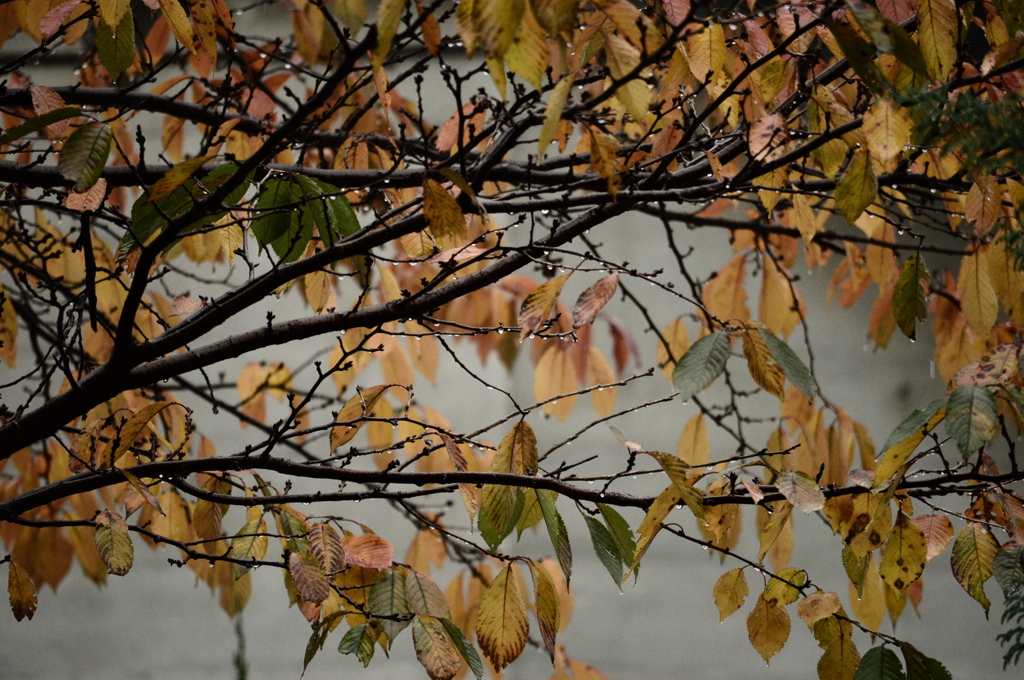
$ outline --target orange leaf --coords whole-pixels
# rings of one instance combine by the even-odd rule
[[[368,533],[357,536],[347,536],[342,540],[344,559],[347,563],[363,567],[386,569],[391,567],[393,560],[393,547],[387,540],[375,534]]]
[[[593,322],[597,314],[613,296],[618,286],[619,273],[613,273],[601,279],[582,293],[578,299],[573,309],[573,327],[577,328]]]
[[[339,572],[344,565],[344,552],[340,536],[333,527],[325,523],[320,523],[311,527],[307,537],[310,547],[310,552],[316,557],[324,571],[329,575]]]

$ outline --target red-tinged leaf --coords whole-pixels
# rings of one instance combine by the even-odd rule
[[[530,560],[529,564],[535,592],[536,616],[544,646],[552,660],[554,659],[556,638],[560,623],[559,598],[557,590],[550,574],[543,566]]]
[[[109,574],[123,576],[132,568],[134,557],[134,551],[127,524],[119,514],[110,510],[104,510],[96,516],[95,543],[102,559],[107,566]]]
[[[477,615],[476,634],[482,651],[496,669],[500,671],[521,655],[527,641],[529,632],[529,626],[525,604],[513,564],[509,564],[496,576],[482,596]]]
[[[74,190],[79,193],[87,192],[98,180],[106,165],[113,137],[113,129],[105,123],[88,123],[79,128],[66,140],[58,161],[58,169],[61,175],[74,183]]]
[[[62,3],[54,7],[44,15],[40,24],[40,30],[44,40],[48,40],[60,29],[75,10],[80,3],[80,0],[70,0],[72,1]]]
[[[8,585],[9,599],[12,612],[17,621],[27,618],[31,620],[36,610],[37,604],[36,589],[26,569],[17,562],[12,560],[9,563]]]
[[[720,622],[736,611],[741,608],[749,591],[743,568],[735,568],[723,574],[717,581],[713,589],[715,603],[720,615]]]
[[[815,623],[840,611],[842,606],[838,596],[835,592],[826,592],[818,591],[803,598],[797,608],[798,616],[811,628]]]
[[[814,479],[802,472],[782,471],[779,475],[776,485],[780,493],[798,509],[806,514],[816,512],[824,507],[825,499],[823,492]]]
[[[72,210],[80,212],[93,212],[98,210],[102,205],[106,195],[107,185],[106,179],[100,178],[86,193],[80,193],[70,190],[63,202],[64,206]]]
[[[417,658],[424,667],[430,680],[449,680],[455,676],[461,666],[462,658],[446,628],[438,618],[432,616],[420,615],[412,621],[412,630],[413,642]]]
[[[30,90],[33,108],[37,116],[52,112],[66,107],[66,103],[58,93],[50,88],[39,86],[32,86]],[[47,126],[45,130],[48,137],[52,139],[63,139],[70,125],[69,120],[65,119]]]
[[[541,328],[551,312],[565,283],[572,273],[567,273],[552,279],[539,286],[523,300],[518,316],[518,324],[520,328],[520,342],[534,335]]]
[[[782,649],[789,636],[790,630],[790,618],[785,607],[770,604],[763,593],[758,596],[755,607],[748,617],[747,622],[748,637],[753,647],[763,658],[767,662]]]
[[[621,376],[629,364],[631,356],[638,367],[642,361],[639,346],[631,330],[619,320],[605,315],[608,322],[613,344],[613,358],[615,362],[616,373]]]
[[[331,575],[340,571],[345,566],[344,553],[341,537],[333,527],[325,523],[320,523],[312,526],[307,537],[311,553],[315,556],[326,574]]]
[[[77,107],[64,107],[28,119],[25,123],[11,128],[0,134],[0,146],[3,146],[56,123],[79,115],[81,110]]]
[[[481,502],[481,494],[478,486],[470,484],[461,484],[458,486],[472,524],[480,508]],[[467,461],[458,445],[446,433],[439,433],[441,437],[453,466],[456,471],[462,472],[469,471]]]
[[[308,602],[318,605],[329,597],[331,591],[328,579],[316,558],[312,554],[305,552],[296,552],[289,555],[288,570],[301,597]]]
[[[999,545],[989,529],[980,523],[969,522],[960,532],[954,544],[952,554],[952,566],[954,575],[970,596],[980,603],[988,616],[990,603],[984,592],[984,584],[993,574],[993,561]]]
[[[573,327],[577,328],[593,322],[599,312],[613,296],[618,286],[618,273],[613,273],[601,279],[582,293],[573,308]]]
[[[385,539],[375,534],[367,533],[357,536],[346,536],[342,541],[345,562],[361,567],[385,569],[390,568],[393,562],[393,546]]]

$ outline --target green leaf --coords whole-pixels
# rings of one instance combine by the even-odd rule
[[[8,130],[0,136],[0,146],[3,146],[35,132],[53,123],[80,115],[81,111],[79,107],[69,106],[53,110],[29,119],[24,123]]]
[[[397,567],[388,571],[384,571],[376,578],[368,596],[367,605],[370,612],[377,617],[399,617],[410,613],[406,585],[406,575],[403,569]],[[399,633],[410,624],[410,619],[380,618],[374,619],[386,636],[390,647]]]
[[[942,664],[936,660],[928,657],[906,642],[899,643],[905,661],[908,680],[952,680],[952,677]]]
[[[621,584],[624,573],[624,560],[615,541],[607,527],[601,522],[587,514],[583,514],[589,530],[595,553],[600,561],[605,567],[617,585]]]
[[[522,490],[506,485],[488,484],[483,487],[481,505],[478,517],[478,526],[484,539],[492,550],[496,550],[517,524],[519,518],[522,514],[525,502],[525,494]]]
[[[364,624],[352,628],[344,635],[339,643],[338,651],[343,654],[355,654],[359,660],[363,663],[364,667],[368,666],[374,654],[375,648],[374,637],[371,628]]]
[[[482,661],[477,651],[456,625],[446,618],[441,618],[441,622],[451,638],[456,648],[466,662],[469,668],[478,679],[482,678],[484,674],[484,669]]]
[[[121,18],[115,32],[106,22],[99,22],[96,31],[96,42],[97,50],[100,60],[109,73],[112,80],[116,81],[122,73],[132,66],[137,54],[135,42],[135,30],[132,12],[129,6]]]
[[[326,246],[331,246],[342,238],[350,236],[360,229],[359,221],[348,200],[338,187],[312,177],[299,173],[294,173],[293,178],[303,192],[303,199],[300,220],[313,223]]]
[[[262,250],[267,247],[271,247],[284,263],[294,261],[302,255],[312,235],[314,221],[309,218],[300,221],[304,196],[302,188],[290,178],[273,178],[266,181],[256,203],[256,217],[252,223],[251,230]]]
[[[451,615],[448,603],[443,593],[438,586],[429,576],[410,569],[406,576],[406,584],[407,602],[410,613],[423,614],[439,618],[449,618]]]
[[[602,504],[596,505],[601,513],[624,562],[630,562],[636,551],[636,545],[633,532],[624,518],[613,507]]]
[[[71,134],[65,143],[58,161],[58,170],[63,177],[75,183],[74,190],[79,193],[85,193],[98,181],[105,167],[110,151],[113,134],[112,128],[104,123],[87,123]]]
[[[815,378],[808,368],[785,342],[766,329],[758,329],[761,335],[773,357],[791,383],[801,391],[812,402],[818,389]]]
[[[567,532],[563,521],[556,507],[556,501],[558,494],[552,491],[544,489],[536,489],[537,495],[548,531],[556,556],[565,578],[567,586],[570,580],[572,568],[572,552]]]
[[[862,597],[866,577],[869,565],[869,555],[867,554],[860,556],[847,546],[844,546],[842,550],[842,563],[849,579],[856,589],[858,597]]]
[[[996,580],[1003,592],[1005,597],[1009,597],[1014,593],[1024,590],[1024,546],[1016,543],[1008,543],[1003,545],[995,557],[993,563],[993,572]]]
[[[874,200],[877,195],[878,187],[878,181],[873,169],[869,153],[865,149],[855,153],[849,163],[843,176],[839,181],[834,192],[834,199],[846,219],[850,224],[854,224],[861,215]]]
[[[333,628],[331,624],[344,614],[341,612],[335,612],[324,618],[313,625],[313,629],[305,650],[303,662],[303,673],[317,653],[322,649],[328,635]]]
[[[710,385],[723,371],[730,354],[730,341],[727,333],[719,331],[700,339],[689,348],[677,364],[673,372],[673,384],[684,403]]]
[[[895,653],[886,647],[875,647],[865,653],[854,676],[854,680],[906,680],[900,660]]]
[[[893,315],[902,332],[911,339],[916,339],[916,321],[927,319],[927,307],[924,284],[930,281],[930,274],[920,253],[915,253],[908,258],[902,268],[893,289],[892,300]]]
[[[826,25],[835,38],[842,52],[855,72],[869,89],[876,94],[884,93],[887,89],[887,83],[879,68],[873,63],[877,55],[876,48],[858,35],[852,26],[826,21]]]
[[[961,453],[965,460],[975,453],[995,435],[999,428],[996,398],[987,388],[976,385],[963,385],[954,389],[949,396],[946,414],[946,428],[956,442]]]

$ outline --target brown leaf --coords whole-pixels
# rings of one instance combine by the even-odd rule
[[[597,314],[613,296],[618,286],[619,273],[613,273],[601,279],[583,292],[578,299],[573,309],[573,327],[577,328],[593,322]]]
[[[115,575],[125,575],[131,568],[133,564],[134,554],[132,543],[128,531],[128,526],[122,517],[116,512],[109,510],[104,510],[97,515],[96,519],[95,542],[100,555],[108,569],[108,573]]]
[[[754,609],[749,615],[747,621],[748,637],[752,645],[765,661],[769,661],[772,657],[780,651],[788,639],[790,631],[790,618],[785,607],[771,604],[765,599],[765,595],[761,592]]]
[[[303,599],[317,605],[327,599],[331,591],[329,581],[320,564],[312,554],[305,552],[294,552],[289,555],[288,570],[294,582],[296,588]]]
[[[912,521],[923,534],[927,545],[926,561],[930,561],[935,557],[943,553],[952,540],[955,532],[950,520],[944,515],[931,514],[914,517]]]
[[[340,536],[333,527],[325,523],[318,523],[311,527],[307,537],[310,547],[310,552],[316,557],[326,574],[330,575],[338,572],[344,567],[344,552]]]
[[[367,533],[357,536],[346,536],[342,541],[345,562],[362,567],[386,569],[391,567],[393,560],[393,547],[387,540],[375,534]]]
[[[797,607],[797,612],[801,619],[809,626],[826,617],[836,613],[841,609],[841,603],[836,592],[823,592],[819,591],[806,596]]]
[[[8,588],[10,605],[15,619],[20,622],[23,618],[32,619],[37,608],[37,597],[35,587],[26,569],[17,562],[12,560],[9,563]]]

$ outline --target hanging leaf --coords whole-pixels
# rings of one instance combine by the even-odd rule
[[[133,565],[134,551],[127,524],[121,515],[111,510],[104,510],[98,514],[96,518],[95,541],[96,547],[110,574],[121,576],[126,575]]]
[[[577,300],[572,312],[574,329],[593,322],[597,314],[613,296],[618,286],[618,273],[613,273],[604,277],[583,292]]]
[[[957,10],[952,0],[920,0],[915,4],[918,12],[918,43],[930,74],[933,79],[944,81],[952,71],[957,61]]]
[[[269,543],[269,538],[267,534],[267,524],[260,510],[256,508],[255,517],[250,517],[246,523],[239,530],[231,542],[230,557],[241,560],[262,560],[266,553]],[[247,572],[250,567],[240,564],[235,564],[235,578],[239,578]]]
[[[925,286],[930,280],[930,274],[920,253],[914,253],[905,261],[896,282],[892,296],[892,307],[893,315],[902,332],[908,337],[912,339],[916,338],[916,321],[927,319],[927,304],[925,294]]]
[[[865,653],[854,676],[854,680],[906,680],[901,663],[895,653],[886,647],[875,647]]]
[[[71,106],[55,109],[28,119],[25,123],[9,129],[0,135],[0,147],[22,138],[39,130],[68,119],[80,115],[81,111],[78,107]]]
[[[638,570],[640,561],[656,535],[660,532],[662,523],[681,500],[680,493],[674,482],[661,492],[650,505],[644,518],[637,530],[639,537],[636,543],[636,549],[633,556],[630,571]]]
[[[9,563],[8,585],[9,599],[12,612],[16,620],[20,621],[25,618],[32,620],[37,607],[37,597],[35,587],[26,569],[12,559]]]
[[[381,396],[392,385],[377,385],[372,387],[360,390],[358,394],[349,399],[338,414],[336,420],[338,424],[331,428],[330,445],[332,451],[349,442],[355,437],[367,416],[371,413],[374,405]]]
[[[1008,598],[1024,589],[1024,546],[1017,543],[1006,543],[997,552],[993,561],[993,573],[997,582],[1004,593],[1004,597]]]
[[[947,399],[943,398],[932,402],[924,409],[914,411],[890,434],[882,448],[882,457],[875,471],[875,482],[876,486],[887,480],[901,468],[912,453],[923,440],[927,433],[934,429],[945,416]]]
[[[315,604],[319,604],[328,598],[331,592],[328,579],[318,561],[312,554],[305,552],[297,552],[289,554],[288,569],[290,574],[299,593],[304,600]]]
[[[373,629],[367,625],[359,625],[348,630],[339,643],[338,651],[343,654],[354,654],[367,668],[374,654],[376,644]]]
[[[992,439],[999,429],[996,397],[986,388],[975,385],[963,385],[956,388],[950,393],[946,410],[946,427],[952,437],[956,442],[962,456],[966,460]]]
[[[529,563],[534,586],[536,607],[535,611],[544,646],[550,658],[554,660],[556,649],[556,637],[560,622],[559,597],[553,580],[546,568],[536,562],[530,561]]]
[[[952,540],[955,532],[951,522],[945,515],[934,514],[914,517],[912,521],[922,533],[926,544],[926,552],[925,558],[928,563],[935,557],[944,552]]]
[[[344,552],[340,535],[333,527],[325,523],[319,523],[312,526],[307,537],[310,547],[310,551],[316,558],[327,575],[338,573],[344,566]]]
[[[673,373],[673,384],[684,403],[710,385],[724,370],[726,362],[730,355],[730,343],[728,335],[724,332],[715,332],[695,342],[679,360]]]
[[[614,541],[618,547],[618,552],[622,556],[624,563],[630,563],[636,548],[633,533],[625,519],[613,508],[604,504],[597,504]]]
[[[426,615],[418,615],[412,622],[412,636],[417,658],[424,667],[430,680],[449,680],[455,676],[461,665],[461,655],[451,639],[445,627],[438,618]]]
[[[428,223],[430,232],[435,238],[442,239],[448,237],[453,237],[463,242],[466,238],[466,228],[464,215],[456,199],[438,182],[428,178],[423,181],[423,195],[424,215]]]
[[[906,665],[906,674],[907,680],[953,680],[951,675],[945,667],[938,661],[924,655],[907,642],[900,642],[899,645],[903,654]]]
[[[556,301],[571,272],[552,279],[539,286],[523,300],[518,316],[518,324],[520,328],[520,342],[534,335],[542,326],[554,307]]]
[[[110,74],[111,80],[115,81],[128,69],[132,66],[138,54],[135,44],[135,29],[133,17],[130,9],[122,15],[116,29],[105,22],[99,22],[96,28],[96,38],[97,52],[101,62]]]
[[[817,392],[818,387],[814,377],[806,366],[786,343],[766,329],[759,329],[760,335],[776,363],[782,370],[791,383],[805,395],[812,402]]]
[[[769,350],[761,334],[755,330],[748,330],[743,333],[743,352],[747,362],[749,371],[755,383],[763,389],[782,400],[784,399],[783,387],[784,383],[784,373]]]
[[[790,502],[777,502],[775,509],[761,533],[758,560],[762,561],[782,533],[790,518],[793,506]]]
[[[749,593],[744,570],[740,568],[735,568],[725,573],[717,580],[713,590],[715,603],[720,615],[720,622],[725,620],[728,616],[740,609]]]
[[[753,647],[763,658],[767,662],[782,649],[789,636],[790,630],[790,617],[784,606],[777,606],[768,602],[761,592],[753,610],[748,616],[747,621],[748,638]]]
[[[625,560],[614,540],[608,528],[600,521],[584,513],[583,516],[588,528],[595,553],[599,560],[609,573],[617,585],[621,584],[623,579]],[[632,551],[628,557],[632,559]]]
[[[459,653],[466,662],[469,668],[479,680],[484,676],[484,669],[482,661],[476,650],[458,627],[448,619],[441,619],[441,622]]]
[[[411,613],[428,615],[439,619],[452,617],[449,606],[444,594],[435,582],[427,575],[410,569],[405,576],[408,608]]]
[[[555,139],[557,131],[574,79],[572,75],[566,75],[552,88],[545,111],[543,123],[539,137],[538,147],[539,155],[543,156],[551,142]]]
[[[993,574],[993,563],[999,544],[987,527],[979,523],[969,521],[960,532],[953,546],[952,557],[953,574],[969,595],[981,604],[987,616],[991,604],[984,593],[984,584]]]
[[[391,567],[393,562],[393,545],[382,537],[372,533],[365,533],[358,536],[346,536],[342,541],[344,561],[353,565],[369,568],[387,569]]]
[[[58,163],[58,169],[63,177],[74,183],[74,192],[86,193],[98,180],[106,165],[110,150],[113,136],[113,129],[105,123],[87,123],[73,132],[66,141],[61,151]]]
[[[406,574],[404,570],[396,567],[379,574],[374,581],[367,598],[367,605],[370,612],[378,617],[374,619],[387,638],[386,647],[390,648],[399,633],[410,624],[410,619],[403,616],[411,613],[408,604],[406,584]]]
[[[703,494],[700,490],[691,485],[686,476],[687,465],[677,457],[666,453],[658,452],[646,452],[657,460],[676,488],[681,499],[699,520],[704,521]]]
[[[825,499],[824,494],[816,481],[804,472],[781,471],[776,481],[776,485],[779,491],[792,505],[803,513],[808,514],[819,511],[824,507]]]
[[[562,571],[567,585],[570,580],[572,568],[572,554],[568,536],[564,523],[556,507],[557,493],[546,489],[537,489],[536,493],[553,548]]]
[[[899,512],[895,523],[886,542],[879,567],[880,577],[892,588],[900,591],[904,590],[921,576],[927,559],[928,547],[927,541],[922,531],[904,513]]]
[[[478,642],[484,654],[499,671],[507,666],[521,654],[528,639],[529,627],[524,599],[519,588],[519,580],[514,571],[514,565],[509,564],[496,576],[482,596],[477,615],[476,633]]]
[[[481,495],[479,487],[475,485],[462,483],[458,486],[471,523],[475,520],[481,504]],[[457,472],[465,472],[469,469],[466,459],[461,450],[448,434],[440,433],[440,435],[453,466]]]
[[[878,181],[873,169],[869,154],[865,151],[858,151],[853,156],[843,175],[836,187],[834,197],[837,205],[849,223],[854,224],[861,215],[876,198],[878,190]]]
[[[840,611],[842,606],[838,596],[835,592],[828,592],[818,591],[803,598],[797,608],[798,615],[808,626],[812,626],[817,622]]]

